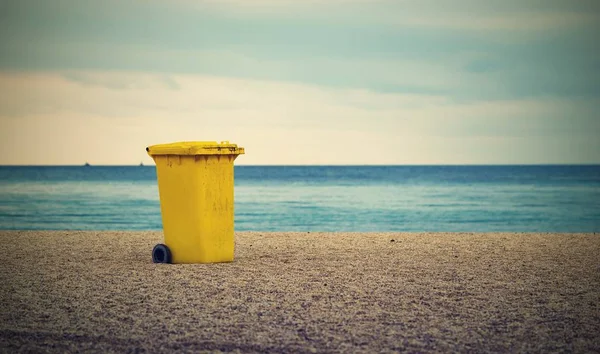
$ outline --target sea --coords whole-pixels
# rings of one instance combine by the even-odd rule
[[[370,232],[420,232],[429,231],[452,232],[600,232],[600,165],[384,166],[247,166],[234,166],[235,231]],[[0,166],[0,230],[162,230],[162,224],[156,172],[156,166]]]

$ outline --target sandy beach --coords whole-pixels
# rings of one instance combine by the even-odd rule
[[[236,232],[236,258],[233,263],[184,265],[152,264],[151,248],[162,240],[162,232],[0,231],[2,266],[0,270],[0,352],[55,352],[320,352],[600,352],[600,234],[432,233],[282,233]]]

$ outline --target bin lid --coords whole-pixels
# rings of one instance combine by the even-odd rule
[[[156,155],[235,155],[244,154],[245,152],[243,147],[239,147],[235,144],[232,144],[227,141],[223,141],[219,143],[215,141],[184,141],[182,142],[178,142],[166,144],[153,145],[146,148],[147,153],[151,156]]]

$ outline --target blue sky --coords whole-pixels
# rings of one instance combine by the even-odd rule
[[[596,1],[350,0],[243,0],[155,1],[24,0],[0,2],[0,123],[3,152],[0,164],[130,164],[151,162],[144,149],[147,145],[183,140],[229,140],[245,147],[248,153],[235,162],[239,164],[370,164],[600,163],[600,40],[600,5]]]

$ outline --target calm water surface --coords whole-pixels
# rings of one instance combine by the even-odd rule
[[[528,232],[600,232],[600,166],[592,165],[581,166],[566,165],[558,166],[235,166],[235,230],[278,231],[461,231],[476,232],[499,231]],[[153,230],[162,229],[155,166],[15,167],[0,167],[0,229]]]

